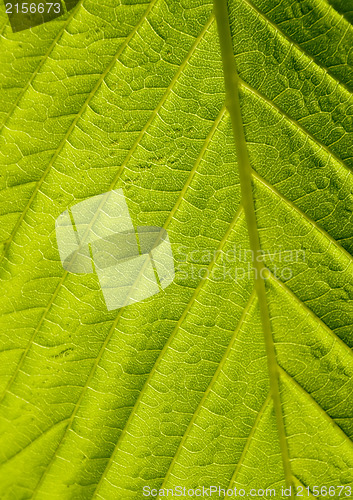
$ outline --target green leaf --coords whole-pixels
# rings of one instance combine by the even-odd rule
[[[275,489],[277,499],[286,485],[303,489],[304,498],[326,498],[324,487],[334,487],[332,498],[347,497],[353,484],[353,364],[352,359],[353,287],[353,113],[352,4],[335,0],[228,0],[216,0],[217,23],[211,3],[198,0],[98,1],[84,0],[63,17],[14,35],[1,4],[0,73],[0,162],[1,324],[0,499],[143,499],[143,488],[205,487]],[[54,228],[57,216],[80,201],[119,188],[123,189],[134,225],[164,227],[168,232],[176,264],[175,282],[158,294],[118,310],[107,311],[97,273],[75,274],[63,270]]]

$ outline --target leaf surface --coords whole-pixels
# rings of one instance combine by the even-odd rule
[[[143,487],[158,488],[176,487],[276,488],[278,498],[288,468],[295,486],[353,486],[353,360],[352,356],[353,290],[353,104],[353,31],[350,2],[315,0],[228,0],[228,18],[238,76],[243,130],[251,166],[253,206],[262,259],[269,272],[264,281],[267,296],[259,298],[255,291],[251,247],[241,195],[238,157],[229,113],[225,106],[225,92],[219,36],[211,2],[195,0],[152,0],[148,3],[82,0],[67,16],[13,35],[1,4],[0,72],[2,76],[0,106],[0,158],[1,326],[0,497],[4,499],[143,499]],[[133,305],[107,312],[97,274],[69,274],[61,265],[55,233],[55,220],[64,210],[87,198],[122,187],[135,226],[164,226],[171,241],[177,269],[174,283],[157,295]],[[264,299],[269,315],[284,432],[276,424],[261,314]],[[283,439],[289,454],[283,457]]]

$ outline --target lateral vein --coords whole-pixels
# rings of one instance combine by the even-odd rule
[[[159,489],[161,490],[166,487],[168,479],[172,474],[173,469],[183,449],[187,439],[189,436],[192,428],[196,421],[199,414],[216,382],[218,381],[220,373],[222,372],[236,341],[239,332],[243,324],[249,309],[253,302],[255,289],[253,290],[244,309],[241,317],[234,331],[227,348],[224,353],[212,378],[189,422],[188,426],[180,441],[179,445],[166,473],[162,484]],[[161,497],[158,496],[156,500],[157,500]]]
[[[139,407],[143,397],[159,365],[170,346],[172,341],[188,314],[196,300],[206,281],[204,278],[199,283],[182,314],[175,326],[172,332],[160,353],[145,382],[141,390],[127,421],[116,443],[115,447],[96,487],[92,495],[92,500],[97,496],[99,496],[99,491],[110,469],[114,462],[115,455],[118,450],[120,445],[128,431],[128,429]],[[227,229],[217,249],[217,255],[221,251],[228,240],[229,236],[239,220],[242,214],[242,209],[239,207]],[[217,259],[212,260],[207,268],[206,276],[207,277],[217,262]]]

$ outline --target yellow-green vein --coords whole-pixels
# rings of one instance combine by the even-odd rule
[[[83,399],[83,397],[88,386],[94,375],[96,369],[103,355],[105,350],[108,345],[124,311],[124,308],[121,308],[111,326],[104,342],[92,367],[84,386],[82,387],[82,391],[69,420],[67,427],[55,451],[50,463],[44,472],[33,493],[33,497],[39,490],[39,488],[43,481],[46,474],[54,461],[58,451],[71,427],[72,424]],[[224,108],[222,108],[213,125],[206,139],[203,147],[200,153],[179,196],[177,201],[165,223],[163,228],[166,229],[178,208],[188,187],[189,186],[198,167],[217,128],[224,114]]]
[[[129,426],[133,419],[142,400],[144,394],[149,385],[152,378],[176,334],[187,316],[191,308],[198,296],[207,278],[202,278],[195,289],[193,294],[166,343],[160,353],[143,386],[127,421],[121,433],[99,482],[92,496],[92,500],[96,496],[108,472],[114,461],[114,457],[124,437],[128,430]],[[242,211],[241,206],[236,213],[225,234],[220,242],[216,252],[218,258],[231,233],[237,222],[240,218]],[[208,277],[219,259],[217,258],[211,261],[206,270],[205,276]]]
[[[237,336],[248,312],[248,311],[252,304],[255,294],[255,289],[251,294],[246,305],[243,310],[242,314],[237,326],[234,331],[227,348],[222,357],[212,378],[191,418],[187,428],[181,440],[168,469],[164,477],[163,482],[159,488],[161,490],[165,488],[169,477],[184,447],[185,443],[196,420],[199,413],[203,407],[207,399],[219,376],[222,371],[237,338]],[[158,495],[157,500],[160,498]]]
[[[227,2],[226,0],[214,0],[214,6],[216,17],[222,57],[226,92],[226,103],[231,119],[237,155],[243,205],[247,224],[255,278],[255,286],[258,298],[263,329],[268,365],[270,384],[277,424],[285,477],[287,485],[292,486],[292,476],[287,441],[283,418],[279,384],[279,373],[272,333],[266,294],[266,288],[265,284],[266,270],[261,259],[257,258],[261,251],[253,196],[252,179],[252,170],[248,154],[243,125],[239,94],[239,80],[234,57]]]

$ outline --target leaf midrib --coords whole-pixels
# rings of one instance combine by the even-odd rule
[[[267,358],[270,387],[276,420],[285,479],[287,486],[291,486],[293,481],[287,439],[285,429],[279,385],[279,369],[272,335],[272,331],[266,291],[264,272],[265,268],[263,262],[254,257],[261,254],[261,247],[257,224],[253,191],[253,172],[248,153],[242,116],[239,92],[239,79],[233,49],[233,42],[231,33],[228,6],[227,0],[214,0],[214,7],[217,23],[224,75],[226,96],[226,105],[231,119],[235,146],[236,147],[241,190],[241,203],[245,213],[252,256],[252,263],[255,273],[254,279],[260,311],[260,315],[263,331]]]
[[[345,164],[342,160],[338,159],[338,160],[341,164],[345,165]],[[317,143],[318,143],[318,140],[315,138],[312,139]],[[327,147],[328,152],[332,155],[332,153]],[[319,228],[322,233],[324,231],[320,228]],[[301,48],[299,49],[303,52],[304,52]],[[343,248],[338,245],[340,249]],[[306,133],[308,133],[305,130],[303,131]],[[272,101],[271,104],[273,105]],[[284,198],[283,196],[280,197]],[[247,3],[249,3],[248,1]],[[310,55],[309,57],[311,57]],[[297,207],[296,208],[297,210]]]
[[[228,358],[230,352],[236,340],[238,333],[253,302],[254,296],[253,291],[244,309],[242,315],[226,350],[208,386],[189,423],[185,432],[182,437],[168,470],[164,477],[163,483],[159,486],[159,490],[166,488],[168,479],[171,474],[181,452],[200,411],[204,406],[205,402]],[[288,381],[302,393],[309,402],[319,409],[320,414],[334,427],[335,431],[353,446],[349,437],[337,423],[319,404],[313,396],[309,393],[279,364],[280,371],[286,377]],[[269,393],[258,413],[248,436],[240,458],[237,463],[236,467],[227,489],[231,489],[242,465],[250,445],[251,441],[261,417],[271,398]],[[271,278],[281,286],[286,293],[311,315],[316,320],[320,322],[322,327],[333,337],[334,341],[339,343],[351,356],[353,353],[342,340],[338,337],[323,323],[300,301],[296,295],[271,273]],[[300,482],[296,477],[293,473],[293,477]]]
[[[90,93],[87,100],[83,104],[75,119],[68,130],[55,152],[49,164],[38,181],[28,203],[22,212],[9,237],[5,242],[3,253],[0,257],[0,265],[6,256],[10,245],[16,233],[38,193],[41,186],[55,160],[60,154],[67,140],[76,126],[85,109],[114,64],[120,54],[120,47],[119,50],[95,86]],[[309,54],[299,45],[289,37],[268,18],[263,12],[253,5],[250,0],[243,0],[245,3],[270,24],[273,29],[278,31],[284,39],[285,39],[322,69],[351,95],[353,94],[346,85],[335,77],[326,67]],[[241,81],[243,85],[277,109],[281,114],[285,116],[303,132],[335,158],[338,162],[344,166],[349,170],[349,168],[343,159],[334,154],[331,149],[320,141],[302,126],[259,92],[244,81]],[[140,25],[147,16],[152,7],[159,0],[151,0],[148,8],[144,13],[139,22],[122,45],[122,50],[135,33]]]

